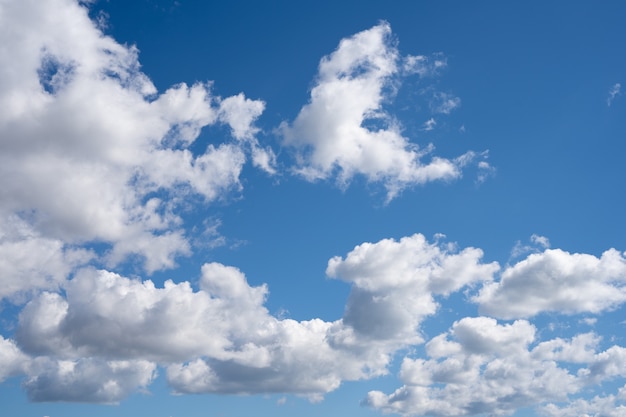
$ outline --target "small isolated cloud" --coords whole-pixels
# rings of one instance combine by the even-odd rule
[[[344,188],[355,175],[363,175],[368,181],[383,183],[387,190],[389,200],[407,187],[438,180],[452,180],[461,177],[461,166],[458,161],[474,153],[468,153],[455,159],[449,159],[433,156],[424,161],[432,152],[432,146],[421,149],[401,134],[402,129],[397,120],[383,109],[383,104],[392,98],[393,85],[402,74],[400,70],[401,57],[392,40],[390,27],[386,22],[342,40],[335,51],[321,60],[316,83],[312,90],[309,103],[303,106],[293,123],[283,123],[280,128],[284,144],[295,150],[297,163],[295,171],[309,181],[333,178]],[[441,93],[436,106],[439,112],[448,113],[460,104],[460,99]],[[416,72],[420,72],[418,64],[422,59],[414,57],[406,62]]]
[[[559,405],[552,403],[541,408],[540,411],[545,417],[574,417],[587,416],[610,417],[623,417],[626,413],[626,397],[619,394],[617,395],[596,396],[590,399],[578,398],[564,405]],[[626,387],[622,387],[619,392],[622,393]]]
[[[430,105],[431,109],[434,113],[449,114],[455,109],[461,105],[461,99],[451,94],[443,92],[436,92],[431,100]]]
[[[610,107],[617,96],[621,95],[621,83],[617,83],[613,85],[609,91],[609,94],[607,100],[607,105]]]
[[[435,119],[434,118],[430,118],[430,119],[425,122],[424,122],[422,130],[426,131],[430,131],[434,129],[437,123]]]

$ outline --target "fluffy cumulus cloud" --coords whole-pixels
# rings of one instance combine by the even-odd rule
[[[555,404],[549,404],[541,409],[542,414],[548,417],[590,417],[594,416],[601,417],[621,417],[626,415],[626,387],[622,387],[619,391],[618,395],[597,396],[589,400],[580,398],[565,405],[560,406]]]
[[[599,338],[592,334],[582,334],[568,340],[554,339],[545,342],[535,343],[537,332],[535,326],[522,319],[509,324],[500,324],[494,319],[486,317],[463,318],[454,323],[450,331],[434,338],[426,345],[427,358],[404,358],[399,375],[405,385],[388,395],[376,390],[367,395],[366,404],[381,411],[407,415],[449,416],[488,415],[508,415],[520,408],[568,400],[570,395],[577,394],[587,387],[613,378],[626,376],[626,349],[615,345],[604,351],[596,351]],[[545,406],[545,411],[552,416],[567,416],[569,408],[560,409],[553,404]],[[583,411],[582,402],[579,406],[575,401],[572,409]]]
[[[86,8],[70,0],[4,2],[0,2],[0,60],[11,63],[0,68],[0,197],[0,250],[4,259],[13,259],[14,251],[37,245],[32,253],[14,263],[11,276],[33,275],[21,288],[4,289],[3,296],[12,291],[27,290],[30,285],[46,288],[86,259],[86,255],[74,252],[71,245],[100,241],[112,247],[105,261],[114,266],[132,254],[144,257],[147,272],[175,265],[175,256],[191,252],[177,211],[177,198],[183,193],[197,193],[208,202],[222,197],[226,191],[240,188],[239,174],[250,152],[256,164],[271,172],[274,155],[257,144],[253,122],[264,110],[264,103],[239,95],[222,99],[211,94],[210,84],[177,85],[160,94],[140,68],[135,47],[122,45],[102,33],[89,18]],[[205,146],[202,152],[194,154],[188,148],[198,138],[202,128],[215,123],[230,125],[234,141]],[[37,268],[46,257],[53,260],[48,276],[42,277]],[[20,223],[20,231],[8,225]]]
[[[136,47],[122,45],[104,33],[88,16],[87,3],[74,0],[0,0],[0,61],[12,63],[0,67],[0,299],[20,312],[14,322],[4,323],[0,340],[0,382],[19,377],[30,401],[117,403],[136,391],[146,391],[161,373],[174,393],[294,393],[316,401],[345,382],[384,376],[398,352],[406,352],[399,374],[402,386],[394,393],[370,392],[365,402],[376,410],[404,415],[460,416],[510,414],[520,407],[535,406],[547,416],[624,415],[625,387],[614,394],[582,395],[626,378],[626,349],[591,332],[544,340],[531,319],[543,312],[571,315],[585,313],[578,321],[601,326],[602,320],[590,316],[621,307],[626,300],[626,258],[613,248],[598,256],[551,249],[547,238],[533,234],[531,245],[516,245],[512,257],[524,259],[503,268],[496,262],[484,262],[481,248],[460,248],[437,237],[433,243],[420,234],[359,244],[347,254],[329,259],[326,274],[351,286],[343,314],[330,322],[317,318],[300,321],[271,315],[265,305],[269,292],[267,285],[252,286],[239,268],[215,262],[203,264],[198,281],[182,276],[162,284],[127,276],[128,269],[140,275],[175,266],[179,256],[193,253],[184,212],[190,202],[210,205],[242,189],[240,174],[248,161],[269,175],[279,172],[275,153],[257,139],[261,130],[254,125],[265,109],[265,103],[239,94],[224,98],[213,95],[211,83],[179,84],[159,92],[140,68]],[[385,186],[389,200],[406,188],[431,181],[458,179],[464,166],[487,155],[469,152],[451,159],[434,156],[432,145],[421,148],[402,135],[402,128],[386,108],[402,77],[415,74],[424,79],[438,74],[446,65],[443,55],[401,57],[386,22],[342,40],[335,52],[322,59],[310,99],[293,121],[277,128],[284,145],[296,154],[296,171],[308,180],[333,179],[345,187],[356,175]],[[483,316],[459,318],[446,332],[425,341],[424,321],[438,313],[445,298],[462,290]],[[461,100],[450,93],[434,92],[424,130],[435,129],[438,120],[459,107]],[[203,129],[216,123],[229,127],[230,135],[204,144]],[[483,178],[494,171],[483,159],[477,164]],[[206,221],[206,235],[216,232]]]
[[[327,275],[349,282],[352,287],[344,316],[329,322],[318,319],[298,321],[273,317],[264,306],[268,291],[265,285],[252,287],[239,269],[217,263],[205,264],[196,290],[187,282],[167,281],[161,289],[149,281],[133,280],[105,270],[82,268],[64,286],[64,294],[43,292],[31,300],[21,311],[14,340],[5,340],[3,345],[7,374],[24,373],[27,377],[24,386],[32,400],[77,400],[67,393],[76,384],[84,401],[115,402],[132,391],[150,384],[157,366],[163,366],[172,389],[179,393],[234,393],[289,392],[307,396],[313,400],[338,387],[342,381],[363,379],[385,374],[395,351],[421,342],[420,325],[423,318],[434,313],[438,307],[433,295],[446,295],[477,282],[491,279],[498,265],[481,263],[482,252],[474,247],[459,251],[452,245],[430,243],[420,234],[396,240],[360,244],[344,258],[336,257],[329,261]],[[113,381],[106,387],[102,381]]]
[[[384,110],[383,104],[391,98],[399,76],[414,73],[425,75],[434,73],[446,63],[439,59],[429,60],[424,57],[401,57],[392,40],[390,26],[385,22],[374,27],[342,40],[335,51],[321,60],[316,83],[312,89],[309,103],[303,107],[294,121],[281,126],[285,145],[295,149],[299,163],[296,170],[308,180],[327,179],[333,177],[344,187],[355,175],[362,175],[369,181],[383,183],[390,199],[407,186],[438,180],[452,180],[461,176],[461,168],[477,155],[471,152],[453,159],[432,156],[425,160],[432,151],[432,145],[421,149],[402,135],[402,128],[394,117]],[[446,95],[437,98],[436,112],[447,113],[460,104],[459,98]]]
[[[499,267],[496,263],[484,264],[480,262],[483,254],[481,250],[476,248],[468,248],[456,253],[453,245],[447,246],[428,242],[423,235],[418,234],[398,240],[386,239],[376,243],[364,243],[358,246],[344,258],[336,257],[329,261],[327,274],[332,277],[337,277],[354,285],[349,297],[343,323],[348,324],[360,334],[368,338],[388,340],[394,339],[420,341],[420,337],[416,332],[420,322],[423,318],[436,312],[437,304],[433,295],[446,295],[470,284],[491,280],[494,273]]]
[[[616,307],[626,301],[626,260],[623,254],[614,249],[607,250],[599,258],[589,254],[571,254],[559,249],[548,249],[541,253],[530,254],[527,258],[504,270],[499,281],[486,284],[475,298],[483,312],[504,319],[533,316],[542,312],[559,312],[568,314],[583,313],[599,313]]]

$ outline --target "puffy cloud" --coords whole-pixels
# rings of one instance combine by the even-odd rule
[[[145,361],[165,367],[167,378],[174,391],[180,393],[218,392],[227,393],[290,392],[318,400],[324,394],[337,388],[344,381],[364,379],[387,373],[387,368],[396,350],[421,342],[419,327],[424,317],[436,311],[435,295],[446,295],[477,282],[490,279],[498,265],[479,263],[483,253],[474,247],[459,251],[451,244],[430,243],[420,234],[395,241],[390,239],[359,245],[344,258],[336,257],[329,261],[327,274],[350,283],[352,287],[344,316],[336,321],[281,319],[270,315],[264,305],[268,292],[266,285],[251,287],[240,269],[216,263],[204,264],[197,291],[187,282],[166,282],[160,289],[150,281],[133,280],[108,271],[83,268],[63,285],[64,295],[43,291],[22,309],[15,338],[20,349],[46,366],[29,368],[27,387],[36,401],[56,398],[55,390],[44,385],[60,380],[69,362],[73,367],[65,383],[73,384],[99,373],[110,374],[110,364],[117,361]],[[94,394],[93,401],[118,401],[105,390],[102,396]],[[143,386],[143,378],[134,383],[119,392]],[[104,389],[89,382],[87,386],[97,390]]]
[[[159,94],[147,76],[141,72],[136,47],[121,45],[105,34],[89,19],[86,7],[73,0],[52,0],[43,2],[28,1],[0,3],[0,60],[11,63],[0,68],[0,152],[0,237],[10,234],[6,224],[17,220],[32,230],[27,238],[3,239],[0,250],[10,252],[21,246],[40,246],[23,266],[24,270],[36,269],[37,259],[47,256],[55,260],[51,280],[58,281],[77,263],[63,258],[78,257],[71,245],[93,242],[109,244],[112,250],[105,260],[113,266],[132,254],[143,256],[147,272],[174,266],[176,256],[189,254],[190,250],[177,212],[179,196],[190,193],[200,194],[207,202],[222,198],[227,191],[240,189],[239,176],[249,152],[258,166],[271,171],[273,153],[257,144],[253,123],[265,108],[262,102],[245,98],[242,94],[222,99],[211,94],[211,84],[176,85]],[[208,146],[197,155],[187,149],[198,137],[202,128],[219,122],[230,125],[234,142]],[[21,291],[33,287],[52,288],[38,277],[10,291]],[[11,275],[14,282],[20,275],[19,270]]]
[[[571,254],[559,249],[548,249],[541,253],[530,254],[527,258],[504,270],[499,281],[485,284],[474,300],[480,304],[481,311],[499,318],[508,319],[523,317],[530,317],[545,311],[559,312],[565,314],[586,313],[597,313],[614,308],[626,301],[626,260],[622,254],[614,249],[608,250],[599,258],[589,254]]]
[[[447,67],[447,60],[443,53],[434,53],[430,57],[421,55],[413,56],[409,55],[404,58],[402,68],[405,73],[409,74],[416,73],[421,77],[434,76]]]
[[[432,339],[426,346],[427,359],[404,358],[399,375],[404,385],[389,395],[374,390],[367,395],[366,404],[380,411],[408,415],[451,416],[482,415],[507,415],[520,408],[532,406],[542,406],[550,402],[567,401],[570,394],[577,394],[585,387],[625,374],[626,359],[623,355],[624,348],[614,346],[603,352],[595,353],[598,337],[592,334],[579,335],[570,340],[556,339],[543,342],[531,347],[536,337],[536,328],[524,319],[508,324],[498,324],[495,319],[485,317],[463,318],[454,323],[450,331]],[[570,415],[557,413],[554,405],[545,409],[555,411],[554,415]],[[580,366],[574,374],[569,371],[576,365]]]
[[[421,233],[395,241],[391,239],[385,239],[375,243],[364,243],[354,248],[345,258],[335,257],[328,262],[327,275],[344,280],[353,284],[344,316],[344,323],[350,326],[363,336],[381,340],[419,341],[420,338],[416,332],[420,321],[426,316],[435,313],[437,305],[432,295],[447,295],[469,284],[490,280],[499,267],[496,263],[484,264],[480,262],[482,250],[470,247],[456,253],[453,245],[441,246],[436,243],[429,243]]]
[[[311,92],[310,102],[303,107],[293,123],[280,125],[285,144],[297,150],[298,172],[308,180],[326,179],[336,176],[338,183],[345,186],[355,175],[363,175],[368,181],[384,183],[389,199],[408,186],[439,180],[452,180],[461,176],[462,160],[477,156],[470,152],[456,159],[447,159],[434,156],[425,164],[421,160],[432,151],[432,147],[420,148],[401,135],[401,128],[395,119],[383,109],[383,103],[390,99],[395,82],[401,71],[401,58],[391,39],[391,28],[386,22],[342,40],[334,52],[321,60],[316,83]],[[424,59],[410,57],[404,60],[405,73],[426,71],[425,66],[420,66]],[[453,107],[447,102],[458,100],[450,98],[440,105],[448,112]]]
[[[549,404],[541,409],[542,414],[548,417],[621,417],[626,415],[626,406],[624,403],[626,398],[612,395],[605,396],[597,396],[589,400],[580,398],[572,401],[566,405],[560,406],[553,404]]]
[[[41,358],[32,362],[29,371],[35,374],[27,379],[23,384],[30,401],[49,401],[87,402],[112,404],[117,403],[139,388],[143,388],[150,384],[156,376],[156,365],[145,360],[129,361],[106,361],[98,359],[85,358],[74,361],[67,360],[55,361],[45,358]]]

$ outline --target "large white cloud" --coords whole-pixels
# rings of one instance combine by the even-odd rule
[[[223,99],[211,95],[210,84],[177,85],[160,94],[141,71],[136,48],[122,45],[102,33],[88,17],[87,9],[73,0],[21,1],[0,1],[0,61],[12,64],[0,66],[0,192],[0,224],[5,225],[16,220],[26,223],[51,251],[72,243],[103,242],[112,246],[106,262],[113,266],[132,254],[143,256],[147,272],[175,265],[175,256],[191,252],[176,209],[178,198],[188,192],[200,194],[207,202],[223,197],[225,192],[240,188],[239,175],[249,152],[257,165],[268,171],[272,171],[273,153],[260,147],[254,136],[257,131],[253,124],[264,108],[263,102],[246,98],[241,94]],[[229,124],[235,141],[208,146],[201,154],[194,154],[187,149],[198,137],[202,128],[219,122]],[[5,239],[0,249],[8,258],[13,247],[26,242]],[[72,265],[66,267],[55,268],[61,274]]]
[[[271,316],[264,305],[268,292],[266,286],[251,287],[240,269],[216,263],[205,264],[196,290],[187,282],[176,283],[169,281],[160,289],[150,281],[133,280],[108,271],[82,268],[63,286],[64,295],[44,291],[27,304],[20,314],[16,335],[17,347],[33,361],[44,363],[44,368],[29,367],[27,388],[36,394],[30,396],[36,400],[52,399],[56,391],[45,387],[46,381],[55,382],[67,364],[78,364],[67,381],[78,384],[81,377],[90,378],[99,370],[108,375],[111,361],[145,361],[165,367],[168,380],[174,391],[181,393],[217,392],[232,393],[289,392],[307,396],[314,400],[338,387],[343,381],[363,379],[385,374],[394,353],[399,349],[421,342],[420,325],[423,318],[434,313],[438,307],[433,295],[446,295],[473,283],[490,279],[498,265],[480,263],[482,252],[474,247],[458,251],[453,246],[430,243],[420,234],[398,240],[387,240],[359,245],[344,258],[330,259],[327,274],[351,283],[352,287],[344,316],[332,322],[316,319],[299,321]],[[84,362],[89,372],[83,373],[80,366],[87,357],[97,362]],[[106,396],[93,401],[108,401]]]
[[[444,64],[442,60],[435,60],[435,64],[428,64],[423,57],[401,57],[391,38],[391,28],[386,22],[342,40],[334,52],[321,60],[316,83],[311,92],[310,102],[304,106],[291,124],[283,123],[281,127],[285,145],[296,149],[298,162],[297,171],[308,180],[325,179],[335,177],[340,184],[345,185],[356,175],[363,175],[368,181],[384,183],[390,200],[403,189],[409,186],[437,180],[452,180],[461,176],[461,167],[475,156],[471,151],[455,159],[449,159],[433,156],[426,162],[422,161],[432,150],[431,146],[421,149],[403,136],[398,121],[384,110],[383,105],[393,94],[394,84],[400,75],[413,72],[420,73],[431,73]],[[448,113],[461,102],[456,97],[447,97],[435,108],[439,112]]]
[[[626,260],[623,254],[614,249],[607,250],[599,258],[589,254],[569,253],[559,249],[548,249],[541,253],[531,254],[527,258],[504,270],[499,281],[486,284],[475,298],[483,312],[504,319],[530,317],[545,311],[567,314],[584,313],[599,313],[616,307],[626,301]]]
[[[416,358],[405,358],[401,366],[400,377],[405,384],[390,395],[377,391],[370,392],[365,402],[374,409],[404,415],[453,416],[480,415],[508,415],[520,408],[545,405],[550,402],[569,401],[569,395],[580,393],[584,388],[613,378],[626,376],[626,349],[615,345],[602,352],[596,352],[599,338],[592,334],[581,334],[569,340],[555,339],[533,345],[537,335],[536,328],[524,319],[508,324],[498,324],[495,319],[485,317],[463,318],[454,324],[450,331],[434,338],[425,346],[428,359]],[[558,416],[555,406],[547,406]]]
[[[375,243],[364,243],[354,248],[345,258],[335,257],[328,262],[327,275],[344,280],[353,284],[344,316],[344,322],[366,338],[380,339],[388,341],[398,340],[404,342],[422,340],[417,332],[420,323],[423,318],[436,312],[437,304],[432,295],[446,295],[470,284],[490,280],[499,267],[496,263],[484,264],[480,262],[483,254],[479,248],[465,248],[457,254],[453,245],[442,245],[428,242],[422,234],[417,234],[397,240],[385,239]]]

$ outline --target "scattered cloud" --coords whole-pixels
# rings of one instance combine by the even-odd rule
[[[423,125],[423,126],[422,130],[426,131],[430,131],[434,129],[437,123],[435,119],[434,118],[430,118],[430,119],[426,121]]]
[[[267,310],[268,285],[251,285],[242,269],[217,262],[204,262],[198,276],[179,276],[162,284],[141,277],[174,266],[200,246],[208,250],[231,242],[218,231],[221,220],[209,214],[196,226],[184,223],[190,199],[206,206],[237,196],[244,186],[240,175],[248,163],[269,175],[281,175],[276,153],[257,139],[263,132],[256,124],[267,104],[240,93],[226,98],[214,95],[212,82],[180,83],[159,92],[140,67],[137,47],[121,44],[104,34],[106,14],[90,20],[85,0],[21,0],[0,4],[0,58],[12,64],[0,66],[0,243],[0,300],[9,300],[20,313],[10,334],[0,334],[0,382],[19,376],[29,400],[116,404],[136,391],[145,392],[162,371],[173,393],[296,394],[317,402],[346,381],[370,379],[387,374],[396,354],[405,353],[399,374],[402,386],[390,394],[371,390],[364,403],[387,414],[443,416],[504,415],[532,405],[549,417],[584,415],[622,416],[626,411],[626,385],[615,394],[582,398],[585,391],[626,375],[626,347],[608,346],[595,332],[545,340],[530,319],[542,314],[573,315],[586,326],[596,326],[600,319],[588,316],[616,309],[626,302],[626,254],[610,248],[600,256],[551,248],[548,238],[533,233],[528,243],[517,242],[510,255],[518,262],[504,266],[484,260],[481,248],[460,248],[438,233],[432,243],[421,234],[358,244],[349,253],[329,259],[325,275],[350,285],[345,308],[334,320],[293,320],[285,309],[272,314]],[[388,201],[414,185],[459,179],[467,165],[476,163],[478,184],[495,173],[484,152],[469,151],[452,158],[436,157],[432,143],[421,147],[403,135],[403,127],[388,109],[402,77],[417,75],[420,79],[437,76],[447,65],[444,54],[401,56],[387,22],[343,39],[335,51],[321,60],[309,99],[293,121],[284,121],[277,130],[283,145],[296,156],[291,169],[307,181],[330,180],[345,188],[356,176],[385,187]],[[429,339],[422,329],[426,320],[436,314],[443,300],[456,293],[483,316],[459,318],[446,332]],[[432,115],[421,127],[426,132],[462,104],[459,96],[426,88]],[[203,143],[207,127],[223,125],[229,133]],[[125,262],[139,259],[141,266],[135,277],[121,271]],[[609,90],[608,107],[622,92],[618,82]],[[275,404],[285,405],[287,398],[281,395]]]

